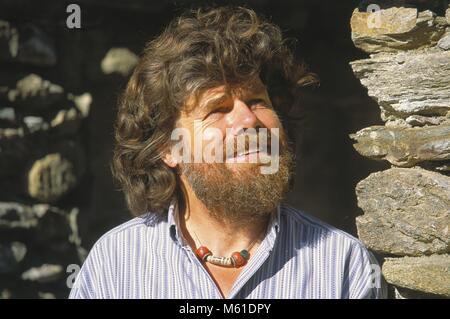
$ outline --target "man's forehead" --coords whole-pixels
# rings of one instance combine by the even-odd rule
[[[258,77],[248,81],[238,84],[232,86],[228,85],[221,85],[211,88],[205,90],[198,95],[198,99],[196,100],[191,97],[188,101],[189,109],[205,108],[209,107],[211,103],[217,104],[223,102],[227,99],[234,95],[239,96],[244,96],[250,93],[259,93],[265,91],[266,87],[260,79],[259,77]]]
[[[255,77],[247,81],[237,84],[231,85],[225,86],[227,85],[222,85],[217,87],[211,88],[205,91],[205,97],[208,97],[210,95],[215,95],[223,93],[228,94],[236,95],[243,94],[247,92],[256,93],[262,91],[266,89],[266,87],[260,79],[259,77]]]

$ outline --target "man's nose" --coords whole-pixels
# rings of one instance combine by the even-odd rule
[[[243,101],[239,99],[235,99],[234,102],[233,111],[228,114],[227,122],[227,126],[232,129],[231,132],[235,135],[242,133],[242,130],[249,128],[255,128],[261,125],[260,121],[251,108],[251,105],[248,105]]]

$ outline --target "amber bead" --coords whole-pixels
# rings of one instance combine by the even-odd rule
[[[247,260],[238,252],[233,252],[231,256],[233,258],[235,267],[237,268],[243,266],[247,263]]]
[[[212,254],[210,250],[208,248],[204,246],[200,246],[200,247],[196,249],[195,253],[197,257],[203,261],[205,260],[207,256]]]

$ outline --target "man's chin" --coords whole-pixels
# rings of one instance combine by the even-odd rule
[[[232,221],[239,221],[266,216],[272,212],[283,198],[288,188],[291,169],[292,157],[289,152],[280,157],[278,170],[271,174],[264,174],[263,168],[269,165],[266,160],[236,162],[226,161],[222,163],[194,163],[181,165],[181,172],[195,195],[215,217]]]

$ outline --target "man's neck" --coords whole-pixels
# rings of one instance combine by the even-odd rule
[[[185,194],[185,205],[179,209],[179,225],[185,238],[193,249],[197,249],[200,245],[205,246],[215,255],[228,257],[234,252],[249,248],[252,244],[255,251],[264,237],[272,215],[267,215],[267,218],[252,219],[243,217],[242,220],[228,220],[225,218],[219,219],[215,217],[218,214],[212,214],[205,206],[195,195],[191,189],[187,188]]]

